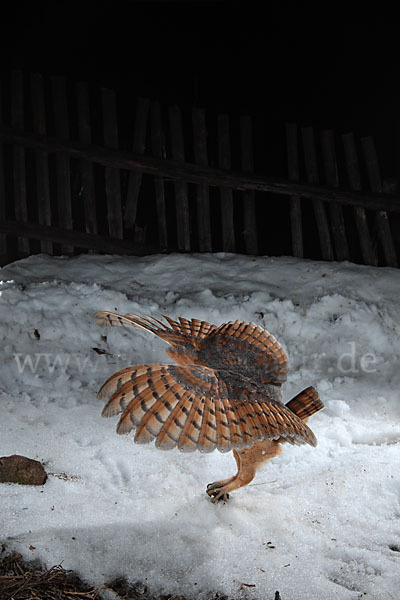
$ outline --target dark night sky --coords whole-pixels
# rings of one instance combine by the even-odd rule
[[[393,13],[380,11],[379,6],[350,8],[337,3],[313,2],[186,1],[174,2],[104,0],[35,2],[15,0],[1,18],[1,64],[2,68],[19,67],[50,74],[64,74],[75,79],[90,80],[122,90],[129,89],[160,100],[194,103],[217,110],[264,111],[273,119],[294,120],[325,126],[358,127],[365,133],[393,134],[400,104],[397,82],[399,78],[398,19]]]

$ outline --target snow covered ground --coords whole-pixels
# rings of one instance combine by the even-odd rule
[[[155,593],[182,593],[188,598],[210,598],[213,592],[269,600],[279,589],[282,600],[367,599],[398,599],[400,595],[400,361],[400,271],[332,263],[215,254],[211,255],[162,255],[139,258],[89,255],[69,259],[34,256],[0,269],[0,395],[0,455],[21,454],[43,461],[50,476],[45,486],[37,488],[0,483],[0,539],[27,557],[37,557],[50,566],[62,561],[64,568],[76,569],[85,580],[97,585],[120,576],[149,585]],[[229,504],[213,505],[204,493],[207,483],[236,472],[232,454],[186,455],[133,444],[132,438],[115,434],[116,419],[101,419],[102,402],[96,400],[96,392],[105,378],[123,366],[166,360],[164,342],[139,331],[97,327],[91,314],[100,309],[204,319],[218,324],[237,319],[252,321],[271,331],[289,352],[290,374],[284,389],[285,401],[310,384],[316,385],[327,408],[309,421],[319,441],[318,447],[285,447],[283,454],[260,471],[252,484],[232,494]]]

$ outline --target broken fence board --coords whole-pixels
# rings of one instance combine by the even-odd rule
[[[392,267],[398,267],[398,262],[389,223],[387,211],[377,211],[375,219],[375,224],[377,231],[378,237],[381,243],[384,255],[386,265]],[[361,138],[361,141],[371,190],[375,192],[382,192],[382,185],[379,164],[374,142],[372,137]]]
[[[355,206],[354,209],[354,215],[363,261],[366,265],[377,266],[378,260],[374,249],[372,243],[368,225],[367,217],[364,207]],[[362,190],[360,169],[354,135],[353,133],[342,134],[342,139],[344,150],[344,154],[349,184],[350,189],[356,191]]]
[[[58,226],[64,229],[72,229],[72,214],[71,191],[70,156],[66,153],[58,153],[56,157],[57,191]],[[69,125],[66,86],[66,82],[64,78],[60,77],[52,77],[53,106],[55,121],[55,131],[58,138],[65,139],[69,139]],[[66,254],[72,254],[74,250],[73,246],[67,245],[62,245],[62,252]]]
[[[161,249],[165,250],[168,246],[168,238],[166,214],[165,193],[164,182],[162,178],[155,176],[154,179],[158,229],[159,242]],[[152,102],[151,107],[151,136],[152,152],[155,157],[164,157],[163,134],[160,104],[157,102]]]
[[[234,252],[236,248],[235,243],[234,216],[233,197],[233,193],[232,188],[220,187],[221,207],[222,235],[223,252]],[[231,169],[231,150],[229,118],[228,115],[218,115],[218,155],[219,167],[227,171]]]
[[[19,221],[26,222],[28,218],[26,176],[25,148],[19,145],[14,145],[13,150],[13,184],[14,196],[15,218]],[[12,127],[21,131],[24,129],[24,96],[23,75],[21,71],[12,71],[11,94],[11,115]],[[23,237],[18,237],[17,241],[18,251],[24,255],[29,255],[30,251],[30,244],[28,239]]]
[[[35,151],[36,169],[37,203],[39,224],[51,226],[52,222],[50,188],[48,153],[39,149]],[[34,131],[41,135],[46,135],[47,131],[44,95],[44,86],[42,74],[32,73],[30,77],[32,106],[33,122]],[[51,241],[47,240],[41,240],[41,252],[53,255],[53,245]]]
[[[338,204],[332,202],[329,206],[329,210],[331,221],[331,226],[335,249],[336,259],[340,261],[350,260],[350,254],[346,234],[345,224],[342,207]],[[338,173],[336,155],[334,135],[333,130],[325,130],[321,132],[321,139],[322,157],[324,166],[325,178],[327,184],[332,187],[339,187]]]
[[[81,159],[79,163],[81,175],[81,195],[84,205],[85,227],[86,232],[90,234],[97,234],[98,230],[97,221],[97,212],[95,195],[93,164],[89,161]],[[76,90],[78,113],[78,134],[81,142],[88,144],[92,142],[89,94],[89,88],[87,82],[77,82]]]
[[[209,186],[205,183],[197,185],[197,219],[199,248],[200,252],[212,252],[210,212],[210,203]],[[193,108],[192,113],[192,118],[195,162],[200,165],[208,166],[207,140],[207,135],[205,115],[205,111],[200,108]]]
[[[4,167],[4,162],[3,143],[0,143],[0,220],[5,220],[6,216],[6,195],[5,190]],[[0,233],[0,256],[5,256],[7,253],[7,242],[6,235]],[[0,126],[3,122],[2,101],[2,91],[1,80],[0,83]]]
[[[187,181],[177,181],[173,184],[175,189],[176,209],[177,234],[178,248],[182,251],[190,251],[190,231],[189,208],[187,185]],[[172,156],[174,160],[184,164],[184,142],[181,111],[179,107],[175,105],[169,107],[169,115],[172,151]]]
[[[161,249],[164,250],[168,248],[168,238],[166,212],[165,191],[163,178],[155,176],[154,179],[156,202],[157,218],[159,242]],[[160,158],[164,157],[164,146],[163,131],[161,117],[161,111],[159,102],[152,102],[150,111],[151,117],[151,143],[153,155]]]
[[[313,200],[314,212],[317,225],[322,256],[323,260],[332,261],[334,260],[333,248],[332,247],[328,222],[324,205],[322,201],[314,198]],[[307,177],[308,182],[318,186],[319,183],[319,177],[313,127],[304,127],[302,131],[304,158]]]
[[[300,258],[304,257],[302,222],[301,197],[296,196],[290,196],[290,217],[291,227],[292,249],[293,256]],[[286,130],[287,152],[288,179],[291,181],[299,181],[300,177],[299,166],[298,133],[296,124],[286,123]]]
[[[148,123],[150,101],[146,98],[138,98],[136,106],[136,113],[133,144],[133,152],[140,154],[144,153],[146,146],[146,138]],[[127,228],[134,228],[136,223],[137,210],[139,193],[142,180],[142,171],[131,171],[129,174],[128,188],[124,216],[124,223]]]
[[[110,236],[119,239],[123,239],[123,225],[121,195],[120,170],[116,168],[106,167],[105,174],[107,205],[107,211],[108,225]],[[102,93],[103,120],[104,136],[104,144],[109,148],[118,149],[118,129],[116,107],[116,100],[114,91],[103,88]]]
[[[258,254],[258,247],[257,224],[256,216],[255,195],[254,191],[247,190],[243,194],[244,228],[244,237],[245,249],[247,254]],[[245,115],[240,118],[241,161],[242,171],[249,174],[254,171],[253,144],[253,131],[252,120],[249,115]]]

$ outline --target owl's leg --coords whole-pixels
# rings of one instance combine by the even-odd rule
[[[209,484],[207,486],[206,492],[210,497],[213,496],[212,501],[214,503],[218,501],[226,502],[229,498],[229,493],[225,492],[225,487],[235,480],[240,470],[240,457],[237,450],[233,449],[233,455],[237,464],[238,472],[237,474],[231,477],[224,480],[220,480]]]
[[[228,479],[212,483],[207,486],[206,493],[212,498],[212,502],[223,501],[228,500],[230,492],[238,488],[248,485],[253,479],[259,466],[281,453],[280,442],[266,440],[259,442],[255,442],[251,448],[247,448],[240,450],[232,450],[237,464],[238,470],[236,475]]]

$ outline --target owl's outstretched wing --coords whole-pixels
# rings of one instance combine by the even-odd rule
[[[227,371],[236,373],[250,380],[268,393],[264,386],[279,386],[286,381],[288,369],[288,361],[286,353],[275,337],[264,329],[252,323],[239,321],[224,323],[218,327],[207,322],[194,319],[189,320],[181,317],[176,321],[168,317],[164,317],[168,325],[152,317],[140,316],[132,314],[122,315],[105,311],[101,311],[94,315],[100,325],[122,326],[145,329],[161,338],[170,344],[167,354],[177,363],[183,365],[200,365],[221,371],[222,375]]]
[[[111,416],[122,413],[117,429],[117,433],[128,433],[135,429],[135,442],[147,443],[155,439],[157,448],[168,449],[175,447],[188,452],[198,449],[202,452],[210,452],[217,448],[222,452],[251,446],[254,442],[266,439],[286,441],[293,444],[305,444],[316,445],[316,437],[303,421],[291,410],[281,403],[269,398],[252,382],[243,377],[202,366],[180,366],[160,364],[152,364],[131,367],[116,373],[107,380],[99,391],[99,398],[110,398],[103,411],[103,416]]]

